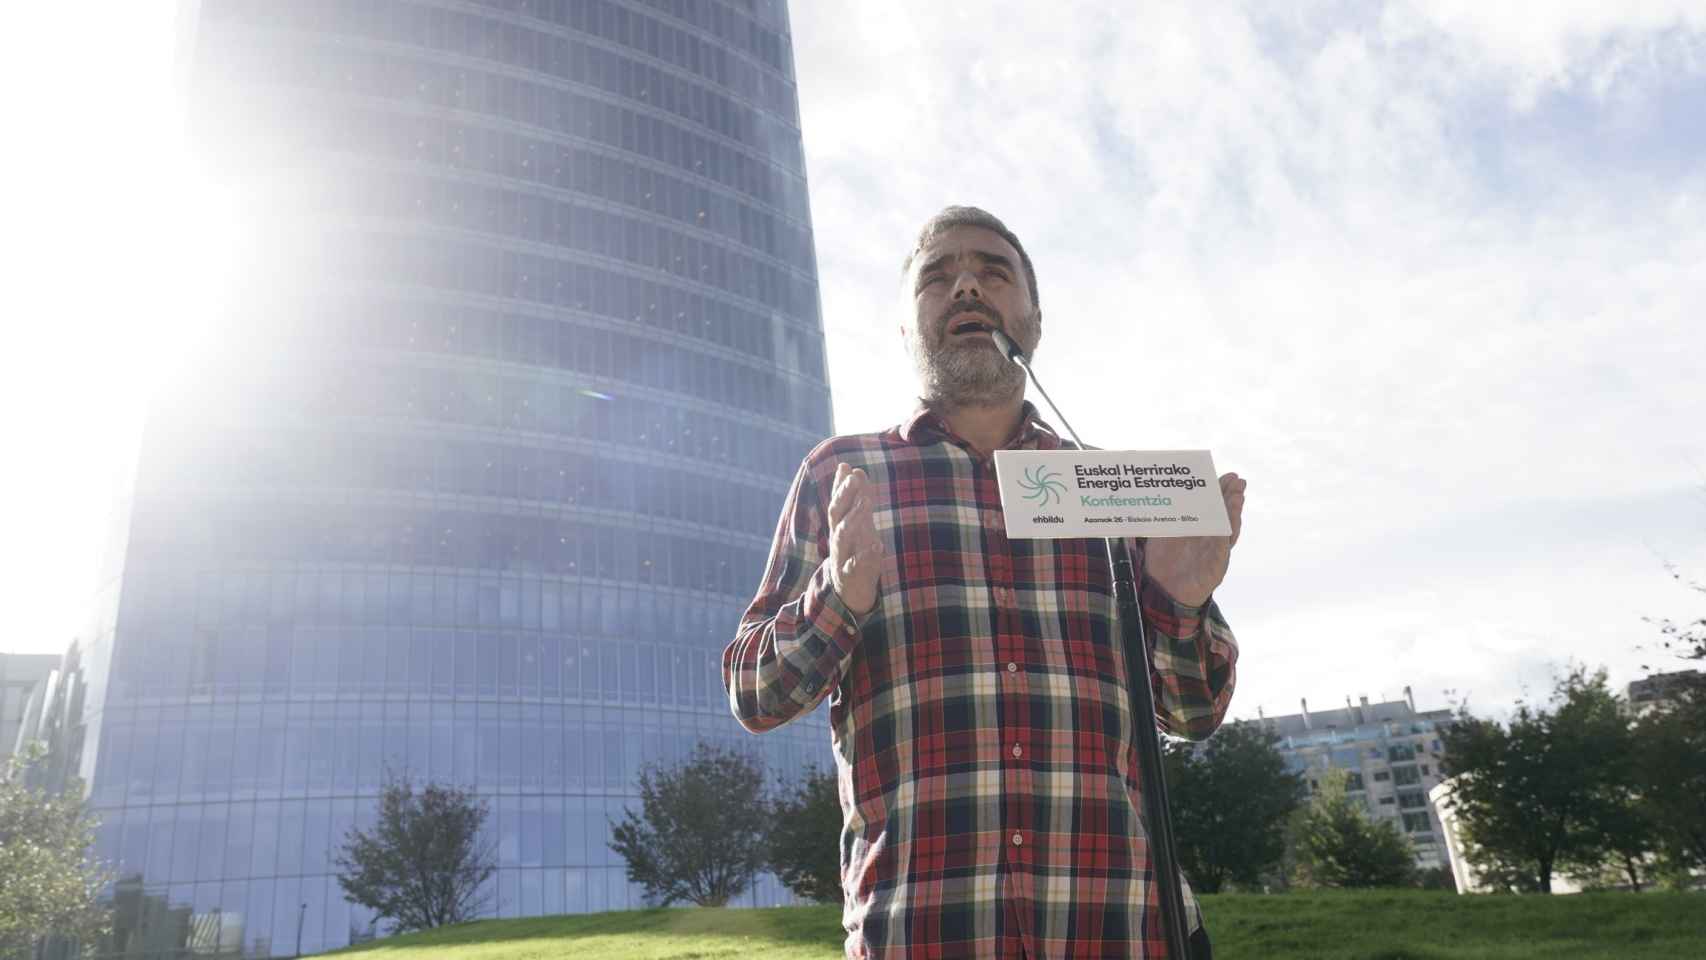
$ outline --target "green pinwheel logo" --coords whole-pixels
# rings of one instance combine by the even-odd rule
[[[1024,471],[1019,485],[1028,492],[1023,496],[1027,500],[1036,500],[1040,507],[1060,502],[1065,491],[1065,486],[1058,478],[1058,474],[1048,471],[1045,466],[1040,465]]]

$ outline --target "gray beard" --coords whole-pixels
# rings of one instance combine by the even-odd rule
[[[952,409],[974,406],[994,406],[1022,397],[1025,385],[1025,373],[1019,366],[1005,358],[988,342],[957,344],[950,341],[933,351],[913,336],[910,350],[919,381],[922,399],[929,405]]]

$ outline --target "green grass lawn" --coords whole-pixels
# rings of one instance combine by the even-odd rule
[[[841,957],[842,934],[839,905],[758,909],[660,909],[512,920],[481,921],[430,932],[386,939],[329,954],[375,955],[374,960],[568,960],[706,960],[710,958],[741,958],[745,960],[813,960]]]
[[[1336,960],[1538,960],[1554,958],[1600,958],[1622,960],[1653,958],[1706,959],[1706,895],[1695,893],[1608,893],[1561,896],[1459,896],[1453,893],[1410,891],[1347,891],[1268,896],[1241,894],[1203,897],[1217,958],[1318,958]]]
[[[1419,890],[1203,896],[1217,960],[1540,960],[1544,958],[1706,959],[1706,894],[1654,893],[1636,895],[1611,893],[1564,896],[1471,896]],[[834,905],[756,910],[671,909],[472,923],[435,932],[388,939],[337,953],[375,956],[375,960],[568,960],[667,960],[835,958],[841,955],[840,909]]]

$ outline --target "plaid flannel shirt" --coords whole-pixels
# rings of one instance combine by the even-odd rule
[[[765,732],[806,713],[827,696],[844,823],[839,843],[848,957],[1165,957],[1148,851],[1125,662],[1104,548],[1098,540],[1007,540],[994,467],[938,417],[921,409],[907,423],[879,434],[836,437],[821,443],[804,461],[785,503],[762,584],[723,656],[723,678],[735,716],[748,731]],[[1184,607],[1145,577],[1139,590],[1153,666],[1157,718],[1165,732],[1200,740],[1221,723],[1234,687],[1237,646],[1215,603]],[[827,509],[837,462],[863,468],[874,483],[874,520],[886,552],[876,609],[855,618],[834,591],[828,567]],[[1027,405],[1010,449],[1057,449],[1067,445]],[[1187,914],[1200,927],[1200,909],[1186,886]],[[1132,541],[1134,565],[1142,570],[1142,541]]]

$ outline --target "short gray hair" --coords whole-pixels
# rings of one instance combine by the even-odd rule
[[[906,256],[902,265],[903,275],[909,275],[913,261],[926,245],[950,229],[964,226],[984,228],[994,232],[1011,245],[1019,255],[1034,310],[1041,308],[1036,274],[1030,257],[1017,237],[1001,220],[984,210],[976,207],[949,205],[925,222],[912,249]]]

